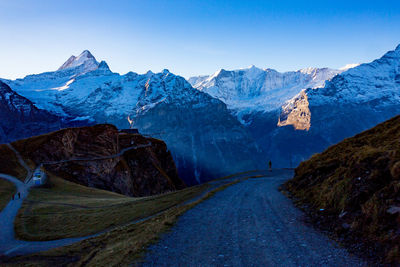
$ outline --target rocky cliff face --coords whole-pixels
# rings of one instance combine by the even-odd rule
[[[151,133],[161,133],[162,138],[167,142],[169,148],[173,154],[176,163],[180,173],[184,177],[187,184],[192,185],[233,173],[245,170],[253,169],[257,169],[257,160],[260,154],[256,143],[250,136],[248,132],[234,117],[230,115],[223,103],[216,105],[211,105],[204,107],[198,102],[189,102],[185,106],[173,104],[163,104],[153,108],[147,112],[139,115],[135,117],[135,125],[143,131]]]
[[[380,260],[394,266],[400,264],[399,254],[400,250],[400,172],[400,115],[367,131],[347,139],[302,163],[296,169],[294,178],[286,184],[286,188],[303,203],[308,204],[311,212],[319,222],[323,222],[330,230],[352,242],[364,242],[369,249],[376,248],[374,255],[381,256]]]
[[[121,133],[112,125],[97,125],[92,127],[70,128],[48,134],[21,140],[13,143],[16,149],[26,158],[31,160],[37,165],[43,164],[45,169],[67,180],[83,185],[112,191],[131,196],[145,196],[157,194],[184,188],[186,186],[178,176],[174,161],[164,142],[151,138],[146,138],[140,135]]]

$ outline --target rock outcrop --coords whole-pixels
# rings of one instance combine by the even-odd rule
[[[164,142],[151,138],[146,138],[139,134],[120,133],[114,125],[102,124],[90,127],[72,128],[64,129],[59,131],[14,142],[13,146],[28,160],[33,161],[37,166],[42,164],[46,170],[58,176],[70,181],[87,186],[103,189],[131,196],[145,196],[157,194],[184,188],[186,186],[179,177],[172,156]]]

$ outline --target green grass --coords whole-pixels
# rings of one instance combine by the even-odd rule
[[[16,189],[13,183],[10,182],[1,178],[0,179],[0,211],[3,210],[3,209],[12,198],[12,195],[16,193]]]

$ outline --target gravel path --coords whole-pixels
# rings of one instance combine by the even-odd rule
[[[327,237],[303,222],[304,214],[292,204],[291,200],[287,198],[277,190],[280,185],[292,176],[292,171],[274,171],[272,177],[256,178],[245,180],[218,193],[213,197],[201,203],[181,216],[172,231],[162,236],[160,242],[150,247],[142,266],[366,266],[364,262],[349,253]]]

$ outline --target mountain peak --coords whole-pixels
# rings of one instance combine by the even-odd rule
[[[98,68],[99,64],[96,60],[94,56],[87,50],[85,50],[77,57],[73,55],[58,69],[58,71],[77,67],[83,65],[84,67],[84,72],[86,72],[94,70]]]
[[[100,62],[98,66],[98,69],[105,69],[110,70],[108,65],[104,60]]]
[[[78,57],[78,58],[83,57],[96,59],[94,57],[89,50],[84,50]]]

